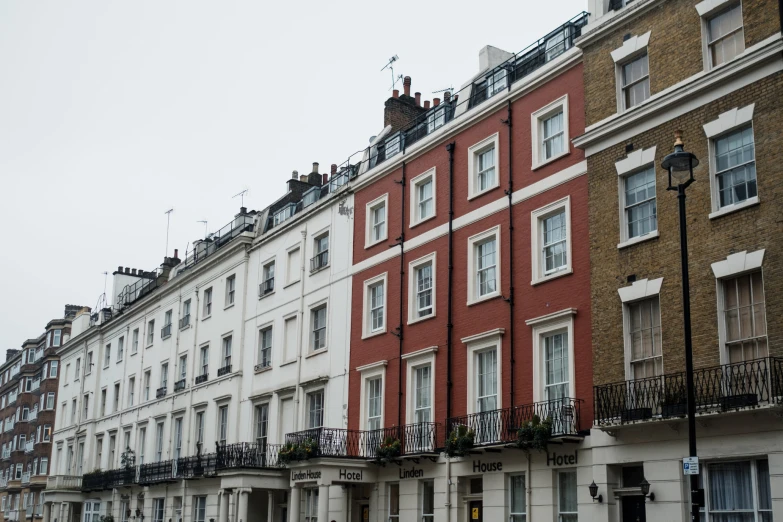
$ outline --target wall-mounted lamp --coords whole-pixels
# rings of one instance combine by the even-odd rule
[[[598,503],[602,503],[603,498],[601,497],[603,496],[598,494],[598,487],[594,481],[593,481],[590,486],[588,486],[590,494],[593,500],[593,502],[597,501]]]
[[[655,500],[655,494],[650,492],[650,483],[645,479],[643,479],[640,484],[641,492],[644,497],[649,498],[650,502]]]

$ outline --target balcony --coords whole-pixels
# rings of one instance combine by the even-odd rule
[[[190,325],[190,314],[188,314],[179,319],[179,328],[182,329]]]
[[[136,482],[140,485],[148,485],[169,482],[175,482],[177,478],[175,471],[176,469],[175,461],[169,460],[165,461],[155,462],[141,465],[138,469],[138,476]]]
[[[217,376],[220,377],[227,374],[231,373],[232,369],[232,366],[233,365],[229,364],[217,370]]]
[[[438,437],[439,431],[438,424],[429,422],[367,431],[325,428],[317,428],[286,434],[286,445],[309,446],[313,451],[308,458],[344,458],[375,459],[379,458],[378,449],[389,439],[395,439],[400,441],[400,452],[395,457],[431,455],[438,455],[440,444]]]
[[[697,414],[715,414],[733,411],[755,409],[761,406],[783,403],[783,358],[768,357],[744,362],[728,364],[694,370],[695,404]],[[678,372],[655,377],[594,386],[594,421],[596,426],[613,426],[655,420],[662,420],[687,416],[686,372]]]
[[[259,286],[259,298],[260,298],[273,292],[274,290],[274,284],[275,280],[274,277],[270,277],[263,282]]]
[[[200,262],[212,255],[221,248],[243,233],[253,231],[255,216],[248,214],[240,213],[229,223],[216,232],[209,234],[205,239],[195,241],[192,250],[186,253],[186,257],[179,269],[179,273],[185,270],[188,270]],[[244,207],[240,212],[245,212]]]
[[[205,374],[200,375],[195,378],[195,384],[198,385],[207,381],[208,379],[208,374],[205,373]]]
[[[180,380],[175,382],[174,385],[174,392],[176,392],[184,390],[186,386],[186,379],[182,379]]]
[[[38,409],[34,409],[30,411],[28,415],[28,421],[33,421],[37,420],[38,413]]]
[[[34,448],[34,442],[35,441],[31,440],[25,443],[25,445],[24,450],[25,454],[29,454],[33,452]]]
[[[279,450],[283,445],[274,445],[263,442],[258,442],[254,443],[240,443],[218,446],[216,456],[216,470],[231,469],[259,469],[282,468],[283,464],[278,459]]]
[[[205,477],[216,477],[217,469],[216,465],[217,459],[215,452],[210,454],[199,455],[188,457],[183,457],[176,460],[175,465],[174,474],[177,478],[190,479]]]
[[[316,272],[326,267],[329,261],[328,250],[322,252],[311,258],[310,263],[310,273]]]
[[[520,428],[537,418],[551,421],[551,439],[565,440],[580,437],[580,399],[563,398],[554,400],[472,414],[447,420],[447,435],[460,426],[464,426],[473,433],[473,447],[484,447],[511,444],[517,442]]]
[[[167,386],[159,387],[156,391],[156,398],[159,399],[165,397],[167,393]]]
[[[23,472],[21,476],[21,482],[24,486],[24,484],[28,484],[30,483],[31,473],[29,472]]]
[[[164,339],[170,336],[171,335],[172,325],[171,323],[168,324],[163,326],[161,330],[161,338]]]

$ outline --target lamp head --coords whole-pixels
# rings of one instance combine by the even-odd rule
[[[699,165],[699,160],[693,153],[684,151],[684,144],[682,140],[682,131],[678,130],[675,134],[674,152],[666,156],[661,165],[669,174],[669,189],[675,188],[679,185],[689,185],[693,180],[693,169]]]

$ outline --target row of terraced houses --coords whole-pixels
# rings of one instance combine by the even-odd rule
[[[0,521],[20,521],[287,522],[645,521],[690,519],[690,491],[682,460],[688,454],[678,202],[661,162],[673,149],[676,134],[699,160],[687,201],[695,395],[704,521],[783,521],[783,250],[780,238],[783,149],[783,44],[778,4],[770,0],[589,0],[588,13],[581,13],[516,54],[488,46],[479,53],[479,71],[458,90],[428,102],[412,91],[411,78],[385,102],[383,129],[365,150],[322,174],[316,162],[311,173],[289,177],[282,197],[261,212],[241,208],[230,223],[150,271],[121,266],[113,273],[113,291],[94,309],[72,305],[39,336],[10,351],[0,370]]]

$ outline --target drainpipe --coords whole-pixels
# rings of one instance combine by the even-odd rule
[[[451,500],[452,492],[451,483],[452,479],[451,472],[451,459],[446,458],[446,471],[447,487],[445,507],[446,509],[446,522],[450,522],[451,516]]]
[[[505,192],[508,198],[509,232],[509,282],[510,286],[509,291],[509,297],[505,299],[509,304],[509,323],[510,345],[510,398],[509,407],[513,407],[515,399],[515,341],[514,328],[515,324],[514,309],[514,227],[512,194],[513,196],[513,156],[512,139],[513,135],[512,106],[510,99],[507,106],[507,119],[501,120],[508,128],[508,187]]]
[[[397,239],[397,243],[391,246],[393,247],[400,246],[400,267],[399,290],[399,325],[393,335],[397,335],[399,342],[398,373],[398,428],[403,425],[401,408],[403,392],[402,387],[402,366],[403,344],[403,327],[404,323],[403,312],[404,278],[405,274],[404,265],[405,206],[405,198],[406,178],[405,174],[406,164],[403,160],[402,165],[402,179],[394,181],[401,186],[402,202],[402,207],[400,223],[401,223],[400,235]]]
[[[304,333],[303,329],[304,299],[305,263],[307,228],[306,223],[301,233],[302,237],[300,249],[300,290],[298,320],[299,342],[297,358],[297,375],[295,395],[295,427],[294,431],[300,431],[300,397],[302,393],[301,386],[301,370],[303,355]]]
[[[451,418],[452,412],[452,343],[453,327],[452,320],[453,308],[452,304],[453,284],[453,217],[454,213],[453,208],[453,168],[455,143],[452,142],[446,145],[446,149],[449,155],[449,203],[448,236],[448,283],[447,312],[447,412],[446,419]]]
[[[530,452],[526,452],[527,461],[526,484],[526,492],[527,500],[526,504],[528,513],[531,508],[532,504],[532,496],[531,473],[531,457]]]
[[[240,322],[241,326],[240,335],[240,344],[239,365],[237,369],[232,368],[233,372],[244,369],[245,346],[245,327],[247,296],[249,265],[249,246],[246,244],[244,255],[244,281],[242,286],[243,290],[242,301],[242,309]],[[241,442],[240,432],[242,424],[241,414],[236,416],[236,442]],[[237,393],[238,397],[242,398],[242,383],[243,379],[236,379]],[[251,425],[251,434],[250,441],[253,441],[252,432],[252,422],[246,420],[245,425]],[[251,404],[250,415],[247,419],[252,419],[253,411]],[[240,399],[240,408],[242,402]],[[252,354],[252,346],[250,352]]]

